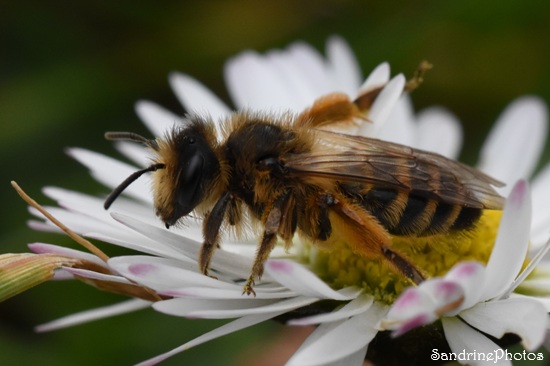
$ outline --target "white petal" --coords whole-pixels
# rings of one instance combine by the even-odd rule
[[[29,249],[35,253],[40,254],[45,253],[49,253],[56,254],[73,258],[82,259],[93,263],[101,267],[107,268],[106,263],[101,260],[96,256],[90,253],[85,252],[55,245],[48,244],[42,243],[34,243],[28,245]]]
[[[184,255],[189,258],[198,258],[200,250],[201,243],[195,241],[180,235],[178,235],[168,230],[153,226],[129,216],[115,213],[113,213],[113,217],[118,221],[138,232],[153,240],[164,244],[170,246]],[[216,251],[212,260],[211,267],[221,272],[233,274],[241,278],[247,278],[249,275],[250,261],[246,258],[220,249]]]
[[[269,68],[265,60],[258,54],[251,51],[247,51],[226,62],[224,73],[227,87],[234,102],[238,109],[244,108],[259,109],[270,111],[289,108],[292,104],[292,100],[287,95],[285,84],[273,70]]]
[[[387,62],[383,62],[376,67],[370,74],[361,86],[360,86],[358,95],[364,94],[363,93],[382,86],[389,82],[390,76],[390,67]]]
[[[470,262],[461,262],[454,266],[445,276],[445,280],[459,284],[463,290],[464,300],[460,307],[456,309],[456,311],[448,313],[448,315],[453,315],[462,309],[466,309],[478,302],[483,290],[483,285],[485,278],[486,269],[481,263],[469,261]]]
[[[109,212],[103,208],[103,199],[82,193],[55,187],[46,187],[42,190],[45,195],[57,201],[57,204],[72,213],[78,213],[82,215],[82,219],[89,217],[93,219],[109,225],[113,225],[113,221],[110,216]],[[152,209],[148,209],[149,213]],[[143,204],[138,206],[143,207]]]
[[[430,324],[438,318],[437,312],[441,313],[456,309],[461,303],[464,293],[459,284],[439,278],[434,278],[423,282],[418,288],[410,287],[403,293],[393,305],[389,311],[386,319],[379,323],[379,327],[383,329],[393,329],[392,336],[397,337],[415,328]]]
[[[202,299],[243,299],[243,290],[242,286],[235,286],[239,288],[233,289],[210,288],[206,287],[190,287],[178,288],[166,291],[159,291],[159,294],[175,297],[195,298]],[[288,290],[275,292],[271,291],[264,291],[261,286],[255,286],[254,290],[256,294],[255,299],[277,299],[295,297],[299,295]]]
[[[206,300],[200,299],[178,298],[157,302],[152,306],[158,311],[171,315],[192,318],[225,319],[260,314],[274,314],[282,311],[288,312],[313,303],[319,300],[315,298],[301,296],[284,300],[264,299],[258,299],[244,296],[240,299]]]
[[[43,332],[55,330],[77,325],[96,320],[140,310],[149,307],[151,303],[150,302],[138,299],[134,299],[116,304],[90,310],[70,315],[42,325],[35,327],[36,332]]]
[[[416,138],[417,140],[414,146],[420,149],[435,152],[452,159],[457,159],[461,148],[463,135],[460,123],[457,118],[444,108],[438,107],[432,107],[419,112],[417,116],[417,122],[418,124]]]
[[[366,312],[370,308],[373,303],[373,298],[370,296],[358,296],[343,307],[329,313],[325,313],[296,319],[288,322],[289,325],[311,325],[342,320]]]
[[[64,270],[76,276],[95,280],[113,282],[125,284],[133,284],[129,280],[125,278],[120,276],[104,274],[89,270],[76,268],[65,267]]]
[[[475,352],[479,354],[490,355],[493,357],[497,354],[504,355],[503,350],[496,344],[483,335],[455,317],[442,318],[442,323],[446,339],[452,351],[459,357],[458,362],[462,364],[486,366],[488,361],[480,361],[478,357],[476,361],[472,355],[469,359],[463,359],[468,357],[468,353]],[[504,357],[491,361],[491,364],[500,365],[512,365],[512,363]],[[460,356],[462,354],[465,356]]]
[[[98,219],[112,223],[111,215],[103,208],[104,199],[78,192],[56,187],[45,187],[43,190],[44,194],[58,202],[59,206]],[[138,216],[143,219],[152,219],[158,222],[158,219],[154,218],[153,211],[154,211],[152,203],[145,204],[124,198],[120,196],[111,207],[115,207],[120,210],[130,212],[134,215]]]
[[[83,149],[77,148],[72,148],[67,150],[68,154],[85,166],[89,168],[92,175],[96,180],[110,188],[115,188],[138,169],[135,167],[98,153]],[[150,181],[149,177],[144,175],[139,179],[134,182],[122,193],[146,202],[151,202],[151,196]]]
[[[270,259],[265,264],[265,271],[279,283],[284,285],[293,291],[302,295],[320,298],[338,300],[350,300],[358,295],[350,297],[345,296],[331,288],[314,274],[303,266],[295,262],[288,260],[280,260]]]
[[[534,300],[540,303],[545,308],[547,313],[550,313],[550,297],[548,296],[541,297],[537,296],[537,297],[527,295],[523,295],[516,293],[512,293],[510,297],[511,299],[514,298],[526,299],[530,300]],[[545,287],[544,291],[548,285],[548,283],[546,283]],[[548,337],[547,340],[548,342]]]
[[[140,167],[146,167],[151,165],[151,161],[152,155],[150,149],[144,146],[133,142],[123,141],[119,141],[115,143],[117,150],[130,159]]]
[[[188,113],[195,113],[206,116],[210,116],[215,123],[218,131],[218,136],[220,136],[221,130],[219,122],[231,114],[231,110],[213,93],[210,90],[193,78],[185,74],[175,72],[170,74],[169,81],[176,95],[185,108]]]
[[[111,236],[106,234],[90,232],[85,235],[89,238],[100,240],[104,242],[113,244],[121,247],[131,249],[143,253],[168,258],[173,258],[182,261],[192,261],[196,266],[196,261],[189,258],[184,255],[179,251],[171,246],[166,245],[165,243],[152,240],[137,233],[130,231],[126,231],[126,234],[131,234],[122,236],[118,235]]]
[[[72,230],[79,234],[90,238],[94,238],[120,246],[146,253],[168,257],[173,257],[180,258],[184,255],[180,249],[160,241],[148,238],[119,224],[115,221],[107,214],[108,220],[100,218],[86,216],[83,213],[70,211],[56,207],[45,207],[51,214]],[[43,231],[61,232],[61,230],[48,221],[45,223],[30,222],[31,227]],[[87,208],[86,204],[80,206],[76,205],[71,201],[70,207],[80,210],[86,210]],[[95,215],[98,206],[94,206],[87,211],[91,215]],[[36,209],[32,208],[29,211],[38,217],[43,217]],[[99,209],[98,215],[105,215],[105,211]],[[94,233],[95,230],[102,234]],[[78,202],[86,202],[84,200]]]
[[[172,356],[196,346],[209,341],[254,325],[270,319],[282,314],[284,312],[266,314],[246,316],[233,321],[213,330],[198,337],[170,351],[138,364],[137,366],[144,366],[155,365]]]
[[[547,116],[546,105],[536,97],[522,97],[511,103],[505,110],[490,133],[481,152],[479,167],[485,172],[506,183],[510,184],[521,178],[529,178],[537,164],[546,139],[547,129]]]
[[[373,326],[384,316],[386,309],[375,303],[367,313],[361,314],[339,323],[332,323],[330,327],[326,327],[320,326],[310,335],[311,341],[306,341],[287,363],[287,366],[300,365],[300,366],[313,365],[320,365],[341,360],[365,348],[378,332]]]
[[[417,133],[417,127],[414,119],[412,103],[408,95],[404,94],[399,99],[391,111],[384,125],[380,130],[377,137],[382,140],[393,142],[409,146],[416,147]]]
[[[349,46],[343,38],[336,36],[331,36],[327,42],[327,57],[332,68],[333,76],[332,74],[333,79],[336,83],[334,91],[342,91],[352,98],[355,95],[359,89],[361,80],[361,71],[353,52]]]
[[[484,301],[497,296],[505,292],[519,273],[526,255],[529,242],[531,210],[531,202],[529,188],[527,182],[523,181],[519,181],[514,187],[505,204],[504,210],[495,244],[486,268],[485,284],[480,301]]]
[[[198,272],[196,266],[188,263],[163,258],[159,258],[144,256],[126,256],[122,257],[116,257],[109,260],[109,266],[124,276],[134,281],[158,291],[164,291],[189,286],[202,286],[214,288],[236,289],[238,286],[214,279]]]
[[[86,217],[81,214],[56,207],[52,207],[46,206],[45,209],[66,226],[77,233],[86,236],[90,230],[97,230],[108,233],[112,235],[120,235],[125,238],[130,238],[135,237],[128,230],[124,230],[122,226],[118,227],[110,224],[92,217]],[[59,232],[62,231],[49,221],[45,223],[45,228],[50,227],[48,231]],[[35,209],[30,207],[29,212],[38,217],[44,217]]]
[[[241,299],[224,299],[220,300],[177,298],[157,302],[153,305],[154,309],[160,312],[171,315],[176,316],[192,318],[205,318],[216,319],[235,318],[247,315],[258,314],[253,311],[263,306],[272,304],[276,300],[256,299],[243,296]]]
[[[401,95],[406,82],[405,78],[401,73],[392,79],[384,88],[380,93],[373,104],[371,109],[368,114],[368,118],[372,123],[361,124],[358,135],[376,137],[382,129],[387,119]]]
[[[336,361],[323,365],[326,366],[341,366],[360,365],[364,365],[365,363],[366,354],[368,349],[368,345],[355,352],[346,357],[344,357]]]
[[[325,61],[319,52],[310,45],[303,42],[295,42],[289,46],[287,50],[309,83],[317,93],[317,97],[335,91],[332,90],[333,86],[328,73]]]
[[[550,235],[550,210],[547,208],[550,207],[550,165],[548,163],[540,173],[538,173],[531,183],[533,202],[533,220],[531,230],[533,244],[541,245],[544,244]]]
[[[387,319],[391,322],[398,320],[405,320],[426,312],[432,312],[436,309],[437,305],[432,297],[420,287],[410,287],[406,289],[392,305],[387,315]]]
[[[285,107],[298,111],[303,110],[313,103],[318,96],[318,92],[314,88],[301,70],[298,61],[293,59],[288,53],[279,51],[270,51],[263,59],[267,66],[271,71],[278,78],[280,83],[284,86],[287,103],[290,103]]]
[[[497,338],[501,338],[506,333],[514,333],[522,338],[522,345],[528,350],[532,351],[538,348],[544,341],[547,329],[550,324],[547,312],[542,304],[533,299],[523,298],[505,299],[504,300],[481,303],[470,309],[461,312],[460,317],[479,330],[484,332]]]
[[[135,106],[135,110],[138,116],[155,137],[164,137],[169,131],[173,129],[174,125],[182,123],[182,117],[175,114],[152,102],[146,101],[138,101]]]

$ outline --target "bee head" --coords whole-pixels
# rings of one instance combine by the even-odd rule
[[[175,128],[164,138],[155,140],[140,140],[155,151],[156,155],[153,165],[133,174],[111,193],[104,204],[106,209],[124,189],[144,173],[153,172],[153,183],[154,203],[156,214],[165,224],[167,228],[173,225],[181,218],[188,215],[192,211],[207,197],[212,186],[220,171],[220,163],[213,149],[217,143],[213,127],[200,120],[192,120],[183,127]]]

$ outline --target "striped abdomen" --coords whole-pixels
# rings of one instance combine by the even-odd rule
[[[360,200],[361,205],[374,215],[391,235],[403,235],[426,236],[445,233],[451,231],[467,230],[473,227],[482,214],[482,209],[440,202],[432,198],[428,198],[414,191],[408,192],[385,188],[378,188],[374,187],[364,194]]]

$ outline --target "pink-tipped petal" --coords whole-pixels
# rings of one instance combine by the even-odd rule
[[[267,261],[265,265],[265,271],[275,280],[295,292],[306,296],[310,296],[319,298],[339,300],[350,300],[358,296],[346,296],[332,289],[314,274],[303,266],[295,262],[287,260],[276,260],[272,259]]]
[[[456,311],[468,308],[478,302],[483,290],[483,285],[485,278],[485,267],[478,262],[468,261],[466,262],[462,262],[456,265],[445,275],[444,279],[458,284],[463,292],[464,300]]]
[[[522,180],[515,185],[506,202],[495,244],[486,268],[486,279],[480,301],[484,301],[496,297],[505,292],[519,273],[525,259],[529,243],[531,215],[531,201],[529,189],[527,182]]]
[[[426,312],[433,312],[438,306],[430,295],[420,287],[410,287],[405,290],[393,304],[388,312],[387,319],[391,322],[405,320]]]

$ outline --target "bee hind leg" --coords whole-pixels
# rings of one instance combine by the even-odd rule
[[[338,233],[354,252],[367,258],[374,259],[382,259],[395,271],[417,285],[424,281],[425,277],[419,269],[403,255],[389,247],[391,243],[391,238],[386,230],[377,219],[361,207],[353,204],[344,197],[332,197],[332,199],[326,201],[330,208],[329,213],[329,217],[332,225],[336,228]]]
[[[397,253],[386,246],[382,246],[382,253],[385,259],[388,260],[393,267],[416,285],[418,285],[426,279],[419,270],[415,266],[402,256]]]

